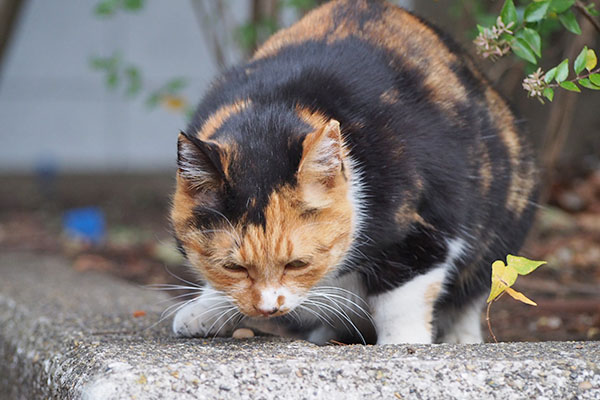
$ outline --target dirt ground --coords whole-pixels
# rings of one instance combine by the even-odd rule
[[[148,175],[78,176],[33,178],[20,176],[0,177],[0,251],[15,250],[62,255],[68,258],[76,271],[100,270],[140,284],[165,283],[178,283],[173,274],[187,279],[192,278],[182,265],[182,259],[174,248],[166,216],[172,184],[171,175]],[[600,170],[566,182],[556,182],[551,188],[547,204],[540,206],[535,225],[520,255],[549,262],[529,276],[519,278],[514,287],[538,303],[537,307],[528,306],[505,296],[493,304],[490,312],[492,328],[499,341],[596,340],[600,340]],[[63,230],[63,215],[66,210],[90,205],[98,207],[106,218],[106,235],[100,243],[90,246],[72,238]],[[482,325],[487,333],[487,325],[482,315]]]

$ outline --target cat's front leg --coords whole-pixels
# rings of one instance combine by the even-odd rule
[[[234,322],[238,322],[237,316],[240,314],[237,308],[230,300],[217,290],[207,286],[201,295],[181,308],[176,314],[173,321],[173,331],[177,336],[190,337],[230,336],[235,326]]]
[[[434,304],[440,293],[445,275],[445,269],[440,267],[417,277],[397,288],[377,295],[370,296],[369,301],[377,333],[377,344],[424,343],[432,343],[434,339],[433,324],[433,318]]]

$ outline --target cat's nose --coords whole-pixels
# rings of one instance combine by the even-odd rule
[[[278,312],[279,310],[279,308],[278,307],[268,308],[256,307],[255,305],[255,309],[259,312],[265,316],[269,316],[274,314]]]

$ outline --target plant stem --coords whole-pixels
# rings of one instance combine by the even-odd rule
[[[489,332],[493,339],[495,343],[499,343],[493,331],[491,326],[490,311],[491,305],[498,300],[504,295],[503,291],[499,296],[492,301],[488,303],[486,311],[486,320]]]
[[[582,13],[585,18],[594,26],[596,30],[600,33],[600,24],[589,12],[585,6],[581,1],[577,0],[575,4],[575,8]]]
[[[492,337],[495,343],[498,343],[497,339],[493,331],[491,325],[490,314],[490,308],[493,302],[493,301],[488,303],[486,311],[486,320],[488,328],[488,330]]]
[[[575,78],[566,81],[571,82],[576,82],[582,79],[588,78],[591,75],[596,73],[600,73],[600,67],[597,68],[583,75],[576,76]],[[548,85],[548,87],[550,87],[555,88],[561,86],[557,83],[553,83]]]

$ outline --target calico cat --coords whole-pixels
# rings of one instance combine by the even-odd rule
[[[376,343],[481,342],[480,311],[489,288],[492,262],[519,250],[532,218],[537,174],[521,128],[506,103],[452,41],[423,20],[387,2],[374,0],[339,0],[318,7],[294,25],[273,35],[248,62],[224,73],[207,93],[186,133],[179,134],[177,184],[171,216],[178,245],[205,286],[201,295],[181,307],[174,318],[173,331],[180,336],[230,335],[237,326],[324,343],[331,339]]]

